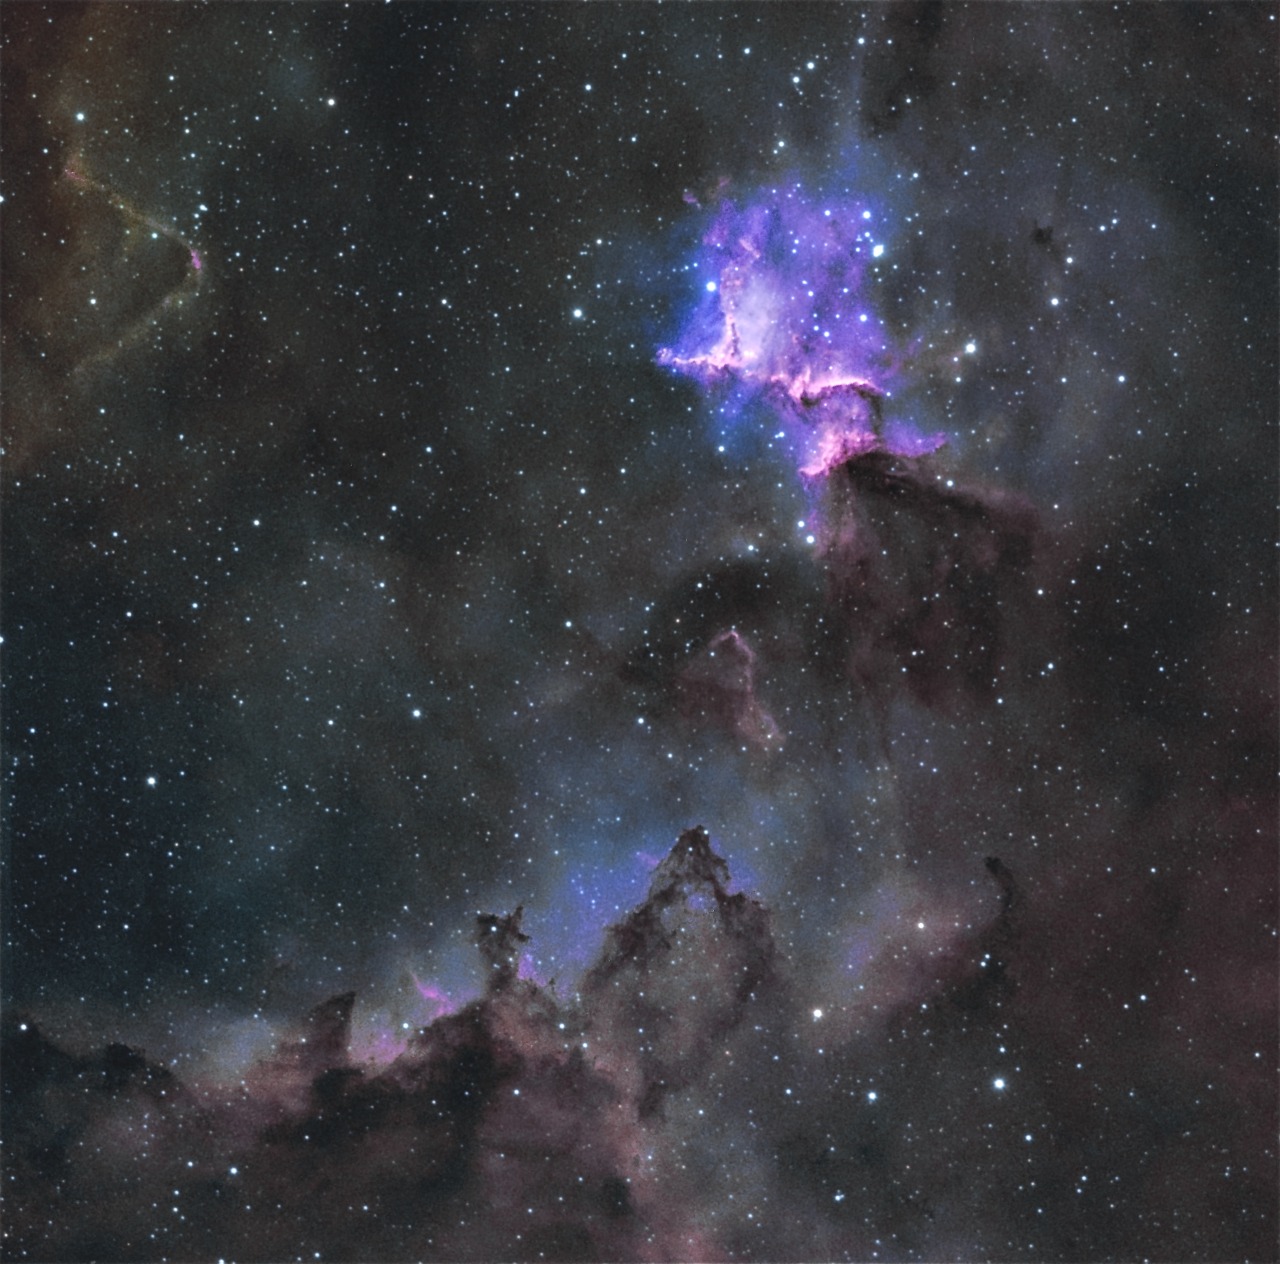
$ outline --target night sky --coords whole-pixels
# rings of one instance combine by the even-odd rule
[[[1275,1260],[1277,1249],[1277,53],[1276,5],[27,4],[3,9],[3,1254],[5,1259]]]

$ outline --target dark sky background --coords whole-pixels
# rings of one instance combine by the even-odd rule
[[[1277,1229],[1276,821],[1277,11],[1275,5],[47,5],[9,2],[3,12],[4,771],[5,1259],[1274,1259]],[[796,468],[811,418],[743,373],[689,374],[659,358],[708,350],[751,224],[775,234],[747,263],[771,303],[750,314],[812,368],[811,328],[786,324],[811,296],[818,321],[868,319],[883,420],[948,442],[926,457],[884,443],[813,478]],[[857,273],[800,274],[822,232],[843,233]]]

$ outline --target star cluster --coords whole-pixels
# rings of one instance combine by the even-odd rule
[[[709,383],[722,379],[770,402],[779,418],[799,435],[803,474],[811,478],[827,475],[850,460],[876,449],[919,457],[942,446],[943,436],[921,437],[895,420],[887,436],[884,415],[887,373],[893,360],[882,322],[865,311],[865,268],[886,253],[872,229],[873,212],[840,198],[820,209],[809,204],[798,185],[784,191],[770,190],[767,197],[743,211],[727,203],[704,238],[709,257],[696,271],[709,277],[705,284],[708,300],[690,316],[689,353],[663,348],[658,361]]]

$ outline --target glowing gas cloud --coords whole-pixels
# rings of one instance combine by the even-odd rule
[[[886,403],[896,355],[883,323],[870,308],[871,271],[885,252],[872,212],[848,194],[816,202],[798,184],[766,190],[743,204],[722,201],[703,240],[697,270],[703,289],[675,345],[659,350],[658,361],[711,387],[722,386],[738,406],[762,398],[778,417],[795,448],[802,476],[815,479],[867,452],[882,451],[901,456],[918,456],[938,449],[946,436],[922,434],[908,423],[892,417]]]

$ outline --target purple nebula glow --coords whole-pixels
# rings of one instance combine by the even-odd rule
[[[435,1011],[429,1016],[433,1020],[445,1014],[456,1012],[458,1007],[456,1003],[433,983],[425,983],[413,973],[412,977],[417,990],[422,998],[433,1005]]]
[[[883,252],[870,210],[848,196],[815,203],[797,186],[765,191],[744,206],[724,201],[704,239],[697,273],[705,278],[702,297],[673,346],[659,350],[657,361],[710,386],[728,385],[741,402],[762,397],[778,416],[794,445],[801,475],[816,479],[857,457],[876,450],[915,457],[935,450],[945,442],[944,435],[924,435],[903,420],[886,424],[883,413],[897,358],[882,322],[868,311],[868,271]]]

